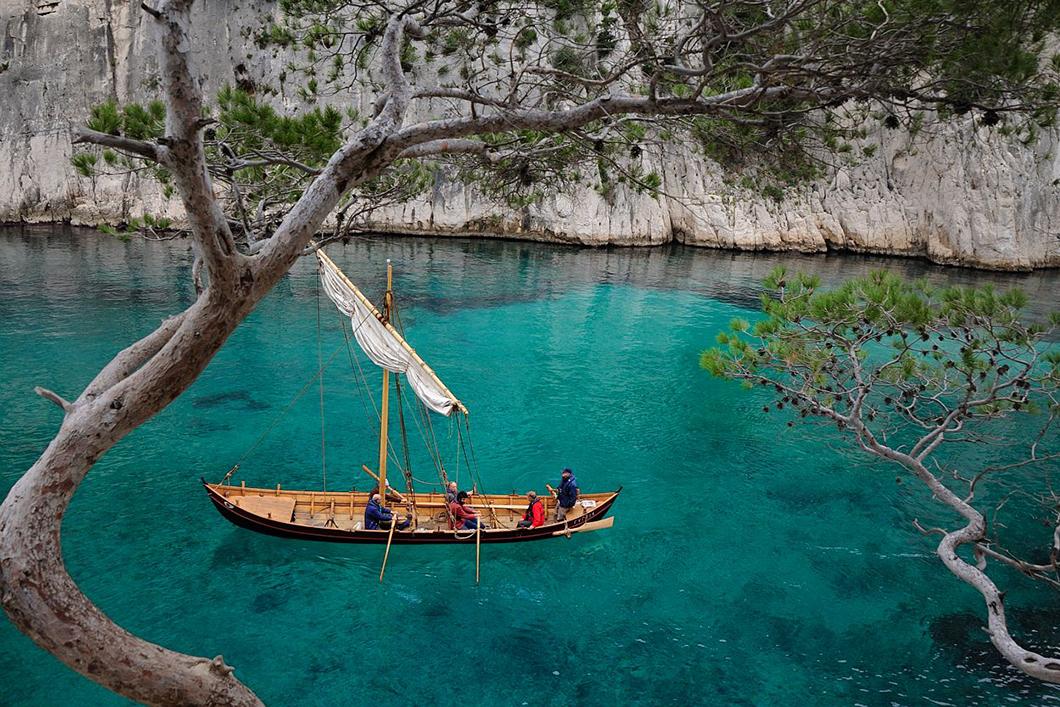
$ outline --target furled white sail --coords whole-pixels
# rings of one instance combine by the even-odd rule
[[[447,416],[456,411],[466,412],[466,408],[451,392],[390,324],[382,320],[382,316],[376,308],[323,252],[316,251],[320,264],[321,282],[326,293],[339,310],[351,318],[354,337],[366,354],[375,364],[392,372],[405,374],[410,385],[418,397],[429,409]]]

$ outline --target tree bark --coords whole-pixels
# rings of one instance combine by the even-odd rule
[[[138,638],[115,624],[81,593],[66,571],[60,548],[60,523],[71,498],[96,458],[107,434],[95,406],[85,406],[68,416],[54,440],[27,473],[14,485],[0,511],[0,595],[5,611],[18,628],[72,669],[130,699],[149,704],[261,705],[256,696],[234,677],[219,655],[214,661],[169,650]]]

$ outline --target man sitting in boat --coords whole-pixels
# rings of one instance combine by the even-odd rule
[[[393,513],[389,508],[382,506],[379,493],[373,493],[365,510],[365,514],[364,527],[369,530],[389,530],[393,521]],[[406,514],[405,519],[397,524],[396,530],[402,530],[406,529],[410,526],[412,518],[411,514]]]
[[[517,528],[531,528],[543,525],[545,521],[545,513],[543,504],[537,496],[536,491],[530,490],[527,495],[529,505],[522,519],[517,524]]]
[[[578,499],[579,489],[571,468],[564,468],[561,475],[561,481],[557,490],[557,497],[556,520],[561,521],[565,520],[566,516],[573,508]]]
[[[456,481],[451,481],[447,483],[446,492],[446,498],[447,502],[451,504],[457,500],[458,492],[458,487]]]
[[[468,504],[469,494],[464,491],[460,491],[457,495],[456,501],[450,503],[450,509],[452,516],[454,528],[458,530],[471,530],[479,528],[480,520],[476,511]]]

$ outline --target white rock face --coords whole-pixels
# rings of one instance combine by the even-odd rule
[[[375,214],[375,226],[383,230],[416,233],[495,236],[597,245],[651,245],[675,241],[708,247],[815,252],[835,249],[929,257],[933,261],[1001,269],[1060,266],[1060,130],[1047,131],[1031,146],[967,120],[913,136],[906,131],[873,126],[851,154],[859,155],[820,181],[788,192],[781,201],[727,183],[721,169],[690,147],[645,155],[643,169],[660,173],[664,195],[657,199],[617,186],[608,199],[587,187],[516,212],[489,202],[463,185],[440,176],[432,192],[419,200]],[[77,177],[69,163],[71,126],[83,123],[92,106],[108,99],[141,101],[158,95],[151,79],[156,61],[147,19],[137,3],[115,3],[105,0],[0,0],[0,221],[69,221],[81,224],[113,223],[146,212],[181,218],[178,199],[164,200],[155,184],[132,175],[91,179]],[[199,0],[195,29],[197,58],[208,95],[226,83],[277,76],[290,58],[256,46],[252,36],[272,12],[272,5],[244,0]],[[349,102],[364,110],[371,96],[351,96]],[[860,156],[865,145],[877,146],[872,157]]]

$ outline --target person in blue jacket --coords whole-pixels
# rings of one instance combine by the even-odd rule
[[[579,493],[577,482],[571,469],[569,468],[564,468],[561,477],[561,481],[557,490],[557,497],[556,520],[561,521],[565,520],[567,513],[571,511],[577,501]]]
[[[385,530],[389,530],[394,517],[391,510],[382,505],[379,493],[373,493],[365,510],[364,523],[365,529],[374,530],[380,529]],[[411,514],[407,514],[404,520],[398,523],[396,530],[403,530],[409,527],[411,523]]]

